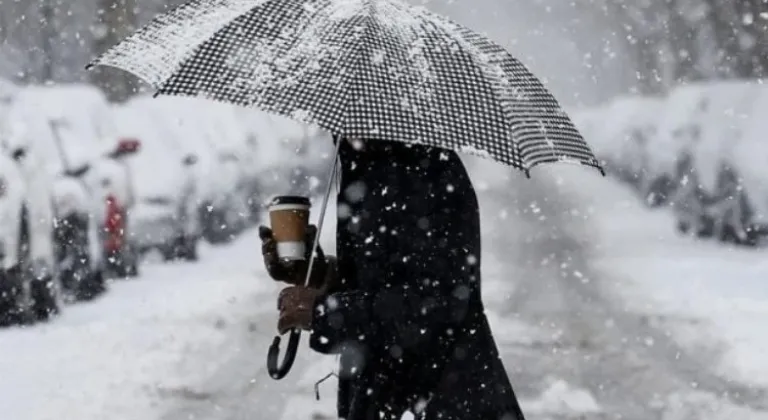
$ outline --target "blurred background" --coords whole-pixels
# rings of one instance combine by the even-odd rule
[[[532,180],[473,158],[465,158],[483,208],[485,293],[489,316],[505,363],[529,419],[768,419],[768,300],[766,246],[768,242],[768,88],[763,83],[768,67],[768,2],[755,0],[411,0],[492,37],[533,70],[563,104],[607,170],[606,180],[578,168],[535,168]],[[333,360],[321,360],[304,349],[291,378],[272,382],[262,370],[264,353],[274,333],[276,288],[263,271],[254,226],[264,222],[264,204],[275,194],[298,193],[317,199],[326,185],[332,150],[328,133],[257,111],[191,98],[151,97],[152,92],[134,76],[108,67],[85,72],[85,64],[179,0],[0,0],[0,325],[0,383],[0,417],[19,420],[75,419],[251,419],[255,413],[282,420],[333,419],[332,384],[321,402],[313,401],[312,383],[333,369]],[[333,253],[333,222],[323,235],[323,244]]]

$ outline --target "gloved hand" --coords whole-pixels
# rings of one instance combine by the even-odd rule
[[[278,308],[280,312],[278,323],[278,330],[281,335],[289,330],[296,328],[304,330],[311,329],[314,307],[317,298],[331,292],[340,285],[338,278],[338,274],[336,260],[333,256],[327,257],[327,267],[322,285],[318,287],[290,286],[281,291],[278,297]]]
[[[272,230],[265,226],[259,226],[259,235],[262,241],[262,253],[266,269],[270,276],[275,280],[299,286],[304,286],[309,260],[316,235],[317,235],[317,229],[313,224],[307,227],[306,240],[306,255],[305,260],[297,261],[285,261],[280,259],[277,252],[277,243],[273,237]],[[317,255],[314,262],[309,286],[318,289],[323,288],[328,269],[328,260],[319,244],[317,250]]]
[[[307,330],[311,329],[315,300],[324,293],[320,290],[311,287],[293,286],[282,290],[278,298],[278,307],[280,314],[277,327],[280,334],[284,334],[289,330],[294,328],[298,329]]]

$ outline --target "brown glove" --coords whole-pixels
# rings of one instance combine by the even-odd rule
[[[289,330],[295,328],[305,330],[311,329],[313,317],[314,305],[317,298],[323,294],[322,291],[311,287],[295,286],[289,286],[281,291],[278,298],[278,308],[280,312],[278,323],[278,333],[283,334]]]
[[[327,264],[322,285],[317,288],[313,287],[291,286],[287,287],[280,292],[278,299],[278,308],[280,311],[280,315],[278,323],[278,330],[281,335],[293,328],[307,330],[311,329],[314,307],[317,298],[328,293],[332,293],[340,284],[337,268],[337,261],[335,257],[330,256],[326,258]]]
[[[306,242],[306,256],[305,260],[299,261],[285,261],[280,259],[277,252],[277,244],[273,237],[272,230],[265,226],[259,226],[259,235],[262,241],[262,253],[266,269],[270,276],[276,281],[280,281],[294,285],[303,286],[306,278],[306,274],[313,245],[317,230],[314,225],[310,225],[307,229]],[[318,245],[317,251],[317,255],[314,262],[309,286],[315,288],[322,288],[325,280],[328,263],[322,248]]]

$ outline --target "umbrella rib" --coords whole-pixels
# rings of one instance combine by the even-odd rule
[[[425,15],[430,18],[426,20],[437,30],[441,30],[452,39],[456,40],[476,67],[482,72],[485,77],[480,79],[482,82],[487,84],[489,89],[497,100],[493,102],[493,106],[498,107],[505,120],[505,124],[507,128],[508,139],[517,150],[518,143],[511,137],[512,127],[509,123],[509,113],[502,104],[504,103],[503,93],[498,89],[501,82],[501,77],[488,70],[487,64],[479,61],[479,57],[488,55],[481,48],[466,37],[474,34],[462,26],[448,18],[425,10]],[[521,156],[518,156],[522,170],[530,169],[525,166]],[[481,37],[477,34],[483,41],[491,41]],[[449,36],[452,34],[456,34],[456,36]]]
[[[493,94],[502,105],[502,111],[508,128],[508,139],[512,145],[517,156],[512,156],[525,172],[537,164],[536,159],[531,159],[524,150],[528,147],[525,143],[532,141],[539,143],[538,139],[526,139],[527,135],[517,138],[516,133],[519,129],[510,122],[526,115],[536,121],[547,120],[548,116],[543,114],[541,110],[546,110],[550,104],[554,106],[553,113],[562,108],[558,102],[534,76],[505,49],[489,38],[464,27],[443,16],[427,12],[432,21],[440,25],[445,31],[457,34],[455,38],[462,48],[466,50],[473,61],[483,72],[491,87]],[[511,98],[506,97],[504,77],[493,71],[492,65],[500,66],[502,74],[507,74],[507,69],[513,71],[519,67],[523,77],[530,83],[529,103],[524,105],[524,109],[512,109]],[[558,159],[557,146],[548,145],[552,158]],[[478,61],[478,57],[489,57],[489,63]],[[584,143],[585,153],[591,153],[589,146]],[[601,169],[598,163],[593,162],[597,168]],[[523,120],[524,126],[530,125]]]
[[[361,16],[364,26],[361,38],[361,42],[356,43],[359,45],[355,59],[356,65],[351,66],[352,70],[348,85],[349,97],[341,114],[343,120],[340,131],[344,132],[347,125],[347,121],[349,110],[355,100],[354,95],[354,89],[359,73],[359,69],[362,65],[365,49],[368,43],[364,42],[370,35],[371,27],[371,22],[374,20],[373,15],[373,5],[371,0],[363,0],[365,3],[363,8],[367,13]]]

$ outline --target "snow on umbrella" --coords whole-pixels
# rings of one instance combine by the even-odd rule
[[[493,41],[424,8],[410,6],[398,0],[194,0],[160,16],[90,64],[113,66],[133,73],[155,86],[158,94],[198,96],[266,110],[318,126],[342,137],[400,141],[445,148],[487,157],[528,172],[535,165],[547,162],[576,162],[603,170],[573,123],[542,83],[519,61]]]

